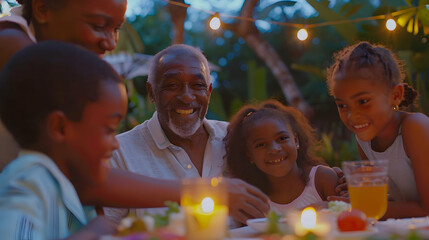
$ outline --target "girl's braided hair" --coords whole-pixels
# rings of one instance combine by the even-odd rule
[[[385,83],[390,88],[391,88],[398,84],[403,83],[404,87],[404,96],[402,101],[399,106],[407,107],[413,104],[418,94],[411,86],[403,82],[405,78],[404,69],[404,63],[397,58],[389,49],[381,45],[374,45],[367,42],[361,42],[345,48],[334,55],[334,63],[327,70],[327,84],[331,95],[333,95],[333,87],[335,84],[335,76],[340,73],[353,72],[361,68],[371,68],[371,71],[382,77],[378,78]]]

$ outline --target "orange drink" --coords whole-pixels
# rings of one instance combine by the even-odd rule
[[[342,163],[343,170],[346,177],[352,208],[360,210],[365,213],[368,218],[373,223],[383,216],[387,209],[388,179],[387,175],[388,171],[388,160],[377,160],[371,161],[367,160],[365,161],[347,161]]]
[[[350,186],[348,188],[350,196],[352,208],[358,209],[364,212],[368,218],[378,219],[382,217],[386,211],[387,207],[387,184],[381,184],[383,185],[367,186]]]

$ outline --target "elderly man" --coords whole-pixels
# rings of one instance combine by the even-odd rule
[[[209,120],[205,118],[208,108],[212,87],[207,60],[200,50],[186,45],[174,45],[165,49],[154,56],[149,72],[147,87],[150,100],[155,103],[157,112],[154,113],[153,117],[131,130],[116,136],[121,146],[113,155],[112,162],[113,166],[143,175],[164,179],[178,179],[202,177],[208,178],[222,175],[225,165],[223,158],[225,151],[223,140],[226,133],[227,122]],[[256,217],[262,217],[268,209],[267,198],[262,192],[238,179],[228,179],[228,186],[230,194],[230,213],[236,220],[244,223],[247,218]],[[106,215],[118,220],[129,212],[125,209],[105,209]],[[138,215],[142,214],[143,210],[133,210]]]

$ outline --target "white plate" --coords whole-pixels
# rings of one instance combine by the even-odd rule
[[[257,218],[255,219],[248,219],[246,222],[248,226],[257,231],[261,233],[266,231],[267,229],[268,223],[268,219],[266,218]],[[280,218],[278,222],[278,227],[281,232],[287,232],[288,230],[287,224],[284,218]]]
[[[253,229],[259,232],[264,232],[267,228],[268,222],[267,218],[257,218],[255,219],[249,219],[246,221],[247,225],[251,227]]]
[[[337,231],[333,231],[332,236],[337,240],[345,239],[349,240],[358,239],[364,239],[374,235],[377,232],[373,229],[368,229],[370,230],[358,231],[351,231],[345,232]]]
[[[410,230],[414,230],[414,229],[426,236],[426,235],[428,231],[427,227],[429,227],[429,218],[427,217],[421,217],[423,218],[418,218],[396,219],[389,219],[385,221],[380,221],[375,224],[375,225],[378,229],[381,232],[392,233],[400,235],[405,235],[409,234]]]

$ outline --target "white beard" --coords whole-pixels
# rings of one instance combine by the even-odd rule
[[[199,118],[196,122],[188,123],[185,125],[178,126],[171,121],[168,122],[169,128],[171,130],[177,135],[180,137],[184,138],[189,137],[196,133],[196,132],[200,127],[202,124],[202,120],[200,119]]]

